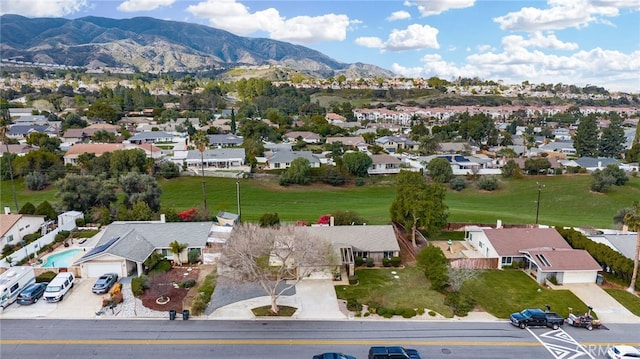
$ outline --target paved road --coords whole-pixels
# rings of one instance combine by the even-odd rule
[[[602,358],[607,347],[620,342],[640,346],[637,334],[640,326],[628,324],[615,325],[608,331],[588,331],[576,328],[554,331],[544,328],[528,330],[521,330],[506,323],[375,321],[315,321],[267,320],[233,321],[193,320],[188,321],[150,320],[7,320],[2,321],[0,328],[0,355],[3,359],[16,358],[24,359],[49,357],[68,358],[109,358],[120,355],[137,358],[180,357],[237,358],[308,358],[320,352],[337,350],[364,358],[370,345],[394,344],[417,348],[425,358],[483,358],[516,357],[524,359],[554,358]]]

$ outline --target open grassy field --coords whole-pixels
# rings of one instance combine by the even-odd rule
[[[509,318],[509,314],[528,308],[543,308],[547,303],[552,310],[564,317],[568,316],[569,312],[568,308],[573,308],[575,313],[587,312],[588,306],[584,303],[569,290],[554,290],[542,288],[524,272],[517,270],[486,270],[481,272],[478,278],[469,281],[464,284],[461,291],[475,299],[478,306],[487,312],[499,318]]]
[[[601,228],[613,228],[612,217],[619,209],[629,206],[634,199],[640,198],[640,178],[632,178],[624,187],[614,187],[606,194],[594,193],[589,190],[591,177],[587,175],[577,176],[549,176],[529,177],[519,180],[502,181],[499,190],[492,192],[479,191],[471,187],[459,192],[449,191],[446,198],[450,222],[468,222],[495,223],[498,218],[505,223],[534,223],[536,214],[537,182],[544,184],[541,194],[539,222],[543,224],[571,226],[591,226]],[[301,220],[315,222],[319,216],[339,209],[356,211],[371,224],[389,224],[389,207],[395,196],[395,188],[391,176],[383,180],[377,179],[369,181],[363,187],[334,187],[323,185],[282,187],[274,183],[243,178],[240,182],[242,217],[248,221],[256,221],[262,214],[277,212],[282,221]],[[161,203],[179,210],[202,206],[201,177],[182,177],[170,180],[158,179],[163,191]],[[206,177],[207,205],[212,213],[221,210],[237,212],[236,183],[234,179]],[[27,190],[22,180],[16,180],[19,207],[28,201],[36,205],[45,200],[56,203],[55,189],[51,188],[36,192]],[[14,207],[9,180],[0,183],[0,201],[2,206]]]

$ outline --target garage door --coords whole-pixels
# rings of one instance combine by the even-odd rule
[[[119,277],[123,277],[121,262],[103,262],[101,263],[89,263],[86,265],[87,273],[88,277],[99,277],[106,273],[117,273]]]

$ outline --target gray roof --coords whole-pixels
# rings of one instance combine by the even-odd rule
[[[312,152],[308,151],[283,151],[279,152],[272,153],[268,158],[269,163],[291,163],[294,159],[302,157],[307,159],[311,163],[320,163],[319,158],[315,156]]]
[[[271,143],[267,143],[265,144],[264,145],[265,149],[269,150],[272,152],[287,151],[291,151],[292,149],[292,145],[288,143],[277,143],[279,144]]]
[[[621,233],[619,234],[607,234],[592,236],[588,236],[591,240],[593,236],[594,237],[602,237],[608,241],[617,251],[621,253],[628,258],[632,259],[635,253],[636,237],[636,233]]]
[[[298,231],[303,231],[335,245],[344,244],[352,246],[355,251],[381,252],[386,251],[399,251],[400,249],[394,232],[392,226],[388,225],[366,225],[364,226],[325,226],[303,227],[294,227]]]
[[[170,134],[163,131],[143,131],[145,132],[140,132],[129,138],[129,140],[147,139],[168,138],[173,138],[173,135]]]
[[[581,157],[574,161],[579,164],[581,167],[590,168],[602,167],[603,168],[610,164],[614,164],[619,165],[619,163],[616,159],[610,158],[600,157],[596,158],[590,157]]]
[[[221,149],[208,149],[204,151],[203,156],[205,160],[210,159],[224,160],[229,159],[245,159],[245,148],[223,148]],[[201,160],[201,154],[199,150],[189,150],[187,155],[187,159],[196,160]]]
[[[130,222],[126,223],[111,223],[103,233],[94,250],[90,251],[75,263],[85,262],[104,254],[110,254],[138,262],[143,262],[155,249],[170,248],[170,243],[176,240],[181,243],[186,243],[189,248],[200,248],[205,247],[213,222],[191,222],[185,223],[179,222],[173,223]]]
[[[391,142],[402,143],[413,146],[417,144],[417,142],[413,141],[410,139],[404,137],[394,136],[384,136],[375,140],[375,142],[379,144],[383,144]]]
[[[574,148],[574,146],[573,141],[553,141],[539,147],[541,149],[547,151],[558,151],[562,149],[570,149]]]
[[[27,135],[33,132],[46,133],[56,133],[49,125],[12,125],[9,131],[9,135]]]
[[[215,134],[211,135],[207,135],[207,136],[209,140],[209,145],[227,144],[232,145],[239,145],[243,143],[243,137],[238,136],[231,134]]]

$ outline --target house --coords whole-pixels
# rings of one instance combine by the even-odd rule
[[[245,148],[223,148],[221,149],[207,149],[202,153],[197,150],[188,150],[174,151],[174,156],[170,158],[171,161],[179,165],[185,164],[189,167],[200,167],[203,162],[206,168],[212,167],[217,168],[231,168],[244,166],[245,162]]]
[[[294,131],[286,133],[283,137],[286,142],[296,142],[300,138],[303,142],[311,144],[315,143],[319,143],[321,139],[321,136],[315,133],[307,131]]]
[[[393,153],[400,149],[412,151],[417,151],[419,146],[418,143],[407,138],[402,137],[398,136],[384,136],[375,140],[375,144],[376,144],[382,147],[388,152]]]
[[[58,135],[58,130],[56,127],[49,125],[11,125],[7,134],[7,137],[17,139],[25,139],[29,134],[34,133],[43,133],[49,135],[50,137],[54,137]]]
[[[362,136],[353,136],[351,137],[327,137],[326,142],[328,144],[338,143],[342,143],[343,145],[348,146],[355,147],[362,151],[363,147],[365,151],[368,145]]]
[[[348,268],[349,275],[353,275],[355,268],[355,258],[358,257],[365,259],[372,258],[377,265],[381,265],[383,258],[390,258],[400,256],[400,248],[392,226],[390,225],[365,225],[363,226],[305,226],[295,227],[296,231],[303,232],[326,241],[332,245],[340,257],[341,263]]]
[[[400,172],[401,168],[402,161],[399,159],[393,156],[385,154],[380,154],[376,155],[371,155],[372,161],[372,165],[367,171],[369,175],[378,174],[396,174]]]
[[[598,272],[602,270],[601,266],[584,250],[573,249],[554,228],[487,228],[468,225],[465,229],[465,240],[475,248],[484,258],[498,258],[498,269],[508,266],[520,264],[535,277],[538,283],[542,284],[548,279],[555,278],[558,284],[583,283],[595,283]]]
[[[581,167],[585,168],[588,172],[592,172],[598,169],[605,169],[608,165],[613,164],[619,167],[620,163],[616,159],[612,158],[608,158],[600,157],[596,158],[592,157],[580,157],[574,161]]]
[[[309,161],[312,168],[316,168],[320,167],[320,159],[311,152],[309,151],[281,151],[275,152],[269,154],[267,158],[267,169],[285,169],[290,167],[291,162],[298,158],[305,158]]]
[[[170,244],[174,241],[183,244],[187,247],[180,255],[180,260],[186,263],[188,251],[198,250],[201,257],[214,222],[177,222],[173,223],[155,222],[114,222],[96,235],[99,239],[95,247],[90,250],[73,264],[80,266],[81,277],[98,277],[105,273],[113,272],[123,277],[135,272],[139,276],[144,273],[143,263],[152,253],[157,252],[166,256],[170,260],[176,260],[175,255],[171,250]]]
[[[470,152],[470,147],[469,143],[465,142],[443,142],[438,145],[438,153],[445,154],[458,154],[468,152]]]
[[[147,131],[143,132],[139,132],[128,139],[128,141],[135,144],[152,143],[169,143],[173,141],[174,136],[166,132],[162,131]]]
[[[41,226],[45,223],[45,216],[37,215],[11,214],[0,214],[0,248],[4,248],[7,245],[16,245],[21,241],[25,235],[31,234],[41,230]]]
[[[215,134],[211,135],[206,135],[209,140],[209,146],[216,147],[237,147],[242,145],[243,141],[243,137],[230,134]]]
[[[30,145],[24,144],[11,144],[5,145],[4,143],[0,143],[0,157],[2,157],[8,146],[8,151],[9,153],[17,155],[19,157],[26,155],[28,152],[39,149],[39,147],[35,147]]]
[[[114,125],[103,123],[96,123],[98,124],[93,124],[85,128],[73,128],[66,130],[61,138],[63,142],[73,143],[77,143],[84,142],[88,140],[95,135],[95,133],[100,131],[104,131],[118,135],[119,127]]]
[[[81,143],[73,145],[63,156],[65,166],[66,164],[76,165],[78,157],[82,154],[87,153],[96,155],[97,157],[101,156],[105,153],[120,150],[129,150],[136,149],[144,151],[147,157],[156,159],[162,156],[162,150],[159,148],[149,144],[140,145],[116,143]]]

